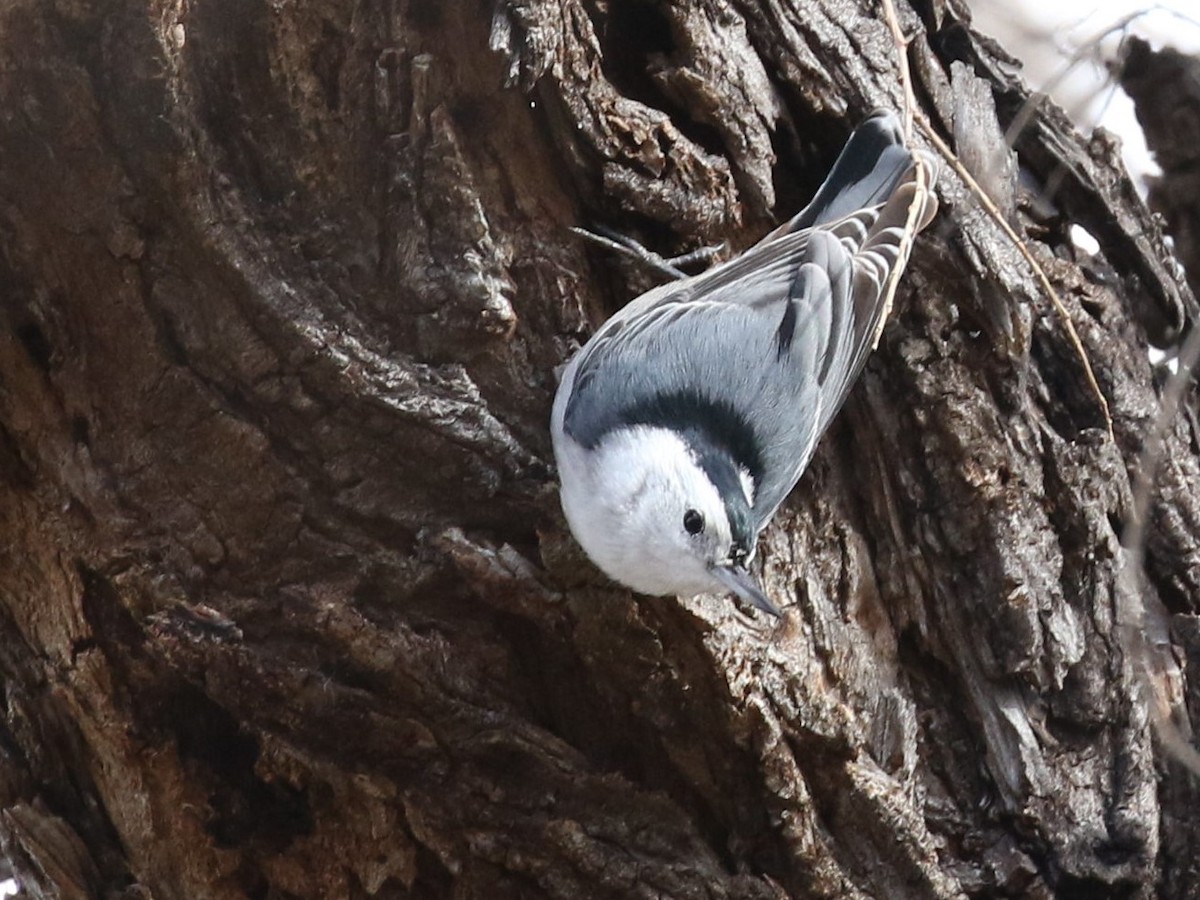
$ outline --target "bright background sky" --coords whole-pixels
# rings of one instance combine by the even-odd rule
[[[1195,0],[1168,0],[1156,4],[1111,0],[967,0],[974,12],[976,29],[997,39],[1001,45],[1024,63],[1024,77],[1031,90],[1047,90],[1085,131],[1099,123],[1121,137],[1127,165],[1140,187],[1143,175],[1156,173],[1128,97],[1113,85],[1104,64],[1117,59],[1122,36],[1132,33],[1145,38],[1157,49],[1167,45],[1186,53],[1200,54],[1200,3]],[[1148,11],[1128,23],[1125,31],[1115,31],[1097,39],[1141,10]],[[1064,79],[1061,75],[1075,56],[1080,59]]]

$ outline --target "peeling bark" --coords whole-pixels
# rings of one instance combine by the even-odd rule
[[[1132,664],[1120,648],[1122,528],[1133,466],[1161,394],[1147,345],[1172,346],[1196,315],[1196,303],[1104,133],[1080,137],[1055,107],[1035,104],[999,49],[977,38],[956,3],[897,3],[924,115],[1011,188],[1013,160],[965,146],[1030,112],[1014,150],[1027,190],[1005,205],[1066,304],[1112,413],[1113,441],[1066,331],[1023,261],[949,169],[939,184],[944,214],[919,241],[879,349],[808,473],[760,544],[765,586],[791,607],[780,626],[743,616],[724,598],[638,599],[606,582],[573,544],[558,510],[546,427],[556,367],[601,320],[648,283],[572,237],[569,226],[600,221],[669,254],[718,240],[744,247],[807,199],[855,123],[872,107],[901,103],[894,43],[877,9],[838,2],[503,0],[499,3],[13,0],[0,11],[0,635],[0,847],[32,897],[1189,897],[1197,894],[1195,785],[1156,751]],[[1195,403],[1172,431],[1151,533],[1146,604],[1163,636],[1162,688],[1191,709],[1200,565],[1200,440]],[[1086,259],[1068,238],[1073,222],[1095,235],[1102,251]]]

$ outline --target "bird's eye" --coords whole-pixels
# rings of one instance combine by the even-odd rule
[[[688,509],[685,513],[683,519],[683,524],[685,529],[689,534],[694,535],[698,534],[704,530],[705,526],[705,520],[703,514],[694,509]]]

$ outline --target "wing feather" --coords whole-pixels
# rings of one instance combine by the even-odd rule
[[[894,289],[896,270],[906,262],[913,222],[919,231],[932,217],[937,205],[931,189],[936,170],[928,158],[905,150],[908,169],[894,176],[886,202],[826,222],[806,211],[817,223],[809,227],[777,230],[741,256],[706,273],[661,287],[635,300],[607,323],[569,365],[555,410],[566,433],[585,446],[594,446],[613,429],[630,424],[633,413],[670,396],[697,397],[735,415],[757,449],[754,514],[756,529],[764,526],[803,472],[820,437],[844,401],[878,336]]]

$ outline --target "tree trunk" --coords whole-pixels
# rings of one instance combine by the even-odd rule
[[[31,897],[276,898],[1195,897],[1199,891],[1196,786],[1156,745],[1132,657],[1120,644],[1124,609],[1144,603],[1156,637],[1172,627],[1180,666],[1200,651],[1200,430],[1195,399],[1170,433],[1150,534],[1144,598],[1123,596],[1121,530],[1134,469],[1162,391],[1146,345],[1174,345],[1197,307],[1104,133],[1081,138],[1053,105],[1036,104],[1015,145],[1027,189],[1017,194],[999,137],[1029,97],[1000,50],[972,33],[958,4],[896,0],[921,111],[987,181],[1061,296],[1111,413],[1112,433],[1063,319],[1011,243],[947,166],[940,181],[943,215],[919,241],[879,349],[800,485],[759,545],[767,590],[790,607],[781,625],[740,614],[728,598],[637,598],[605,581],[571,540],[558,508],[547,424],[557,365],[610,313],[649,284],[642,273],[576,239],[570,225],[605,224],[668,254],[721,240],[742,248],[807,200],[855,123],[874,106],[903,107],[897,48],[879,7],[828,0],[502,0],[496,4],[423,0],[8,0],[0,11],[0,558],[0,847]],[[1164,643],[1158,687],[1173,699],[1199,700]],[[1073,223],[1095,235],[1102,251],[1090,258],[1071,243]]]

